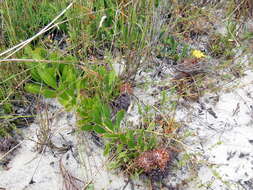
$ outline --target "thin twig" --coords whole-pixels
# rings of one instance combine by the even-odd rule
[[[22,141],[15,146],[7,152],[2,156],[0,158],[0,162],[2,160],[8,155],[16,149],[23,144],[25,140]]]
[[[0,107],[2,105],[7,101],[14,91],[11,91],[6,97],[5,99],[0,102]],[[29,77],[30,79],[30,76],[27,77],[18,84],[15,88],[15,90],[19,88],[20,86],[26,82]]]

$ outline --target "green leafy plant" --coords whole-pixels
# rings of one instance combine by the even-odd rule
[[[155,147],[156,143],[155,137],[144,130],[126,130],[121,127],[121,123],[125,115],[125,110],[118,111],[112,120],[112,111],[109,104],[112,99],[119,95],[117,87],[118,83],[118,78],[113,70],[101,65],[94,65],[88,70],[83,70],[75,68],[75,65],[67,64],[42,63],[27,63],[26,65],[31,69],[32,83],[26,84],[25,89],[29,92],[43,95],[49,98],[57,98],[61,104],[65,106],[68,109],[75,109],[79,118],[78,123],[81,129],[85,131],[93,131],[100,135],[105,140],[106,146],[104,153],[107,155],[116,155],[114,162],[111,162],[111,168],[123,168],[127,169],[127,165],[133,164],[134,160],[140,153]],[[60,55],[55,53],[49,54],[42,48],[37,48],[33,50],[30,48],[26,49],[27,55],[31,55],[33,59],[40,60],[46,59],[55,60],[60,59]]]
[[[111,154],[114,158],[109,167],[113,169],[117,168],[125,169],[125,173],[132,174],[141,172],[140,169],[136,168],[135,163],[134,163],[136,158],[142,153],[148,150],[150,150],[156,147],[157,143],[156,136],[148,133],[146,131],[142,129],[143,130],[128,130],[119,134],[113,135],[105,135],[105,138],[108,138],[110,141],[106,144],[105,155]]]
[[[46,59],[54,61],[59,60],[64,60],[66,64],[37,62],[31,63],[33,62],[26,63],[27,67],[31,69],[32,83],[26,84],[25,89],[29,92],[38,94],[39,93],[43,95],[48,98],[53,98],[57,97],[60,103],[69,109],[73,108],[82,96],[86,96],[87,100],[91,101],[92,97],[98,97],[102,102],[109,103],[109,101],[115,97],[118,93],[117,87],[118,79],[114,70],[108,70],[109,66],[97,65],[93,65],[89,67],[91,68],[85,67],[79,68],[74,64],[70,64],[76,59],[71,56],[65,56],[63,57],[55,52],[50,54],[45,50],[41,48],[37,48],[33,50],[30,48],[26,48],[26,55],[30,57],[35,60],[42,60]]]
[[[163,57],[170,58],[176,61],[183,59],[185,57],[187,57],[189,50],[189,46],[185,44],[182,44],[176,40],[173,36],[169,36],[163,39],[162,38],[162,42],[158,48],[159,56],[159,57]]]
[[[80,72],[76,69],[74,65],[68,64],[45,63],[41,62],[37,63],[32,63],[28,62],[30,63],[26,63],[26,66],[31,69],[31,74],[33,83],[26,84],[25,88],[28,92],[37,94],[41,94],[48,98],[53,98],[57,97],[60,103],[61,103],[67,108],[73,107],[76,103],[76,93],[78,82],[78,75]],[[33,50],[30,48],[26,48],[26,55],[30,55],[35,60],[45,60],[43,59],[55,60],[60,59],[60,55],[56,53],[49,54],[47,51],[41,48],[37,48]],[[72,60],[75,58],[68,56],[70,57],[64,57],[64,60]]]
[[[104,139],[106,144],[104,152],[105,155],[114,155],[114,161],[110,163],[110,168],[121,168],[125,169],[133,163],[135,158],[142,152],[149,150],[155,147],[156,143],[155,137],[147,133],[143,130],[138,130],[122,129],[121,124],[125,114],[124,110],[119,111],[112,122],[111,117],[111,111],[109,106],[101,102],[101,100],[98,96],[91,98],[85,98],[81,101],[81,105],[77,111],[80,117],[79,124],[82,130],[89,131],[94,131],[100,135]],[[133,172],[133,169],[130,170]]]

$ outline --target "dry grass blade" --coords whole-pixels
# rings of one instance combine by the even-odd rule
[[[68,7],[67,7],[57,16],[46,26],[40,31],[37,34],[30,38],[9,49],[1,53],[0,52],[0,57],[5,55],[9,53],[11,54],[8,55],[4,58],[6,59],[10,57],[14,54],[20,50],[28,44],[39,36],[44,33],[50,28],[51,28],[51,27],[55,21],[59,19],[73,4],[73,2],[69,4]],[[13,52],[11,53],[9,52]]]
[[[44,112],[45,118],[41,117],[44,115],[40,115],[41,116],[40,121],[41,124],[39,129],[36,133],[37,137],[37,142],[36,140],[37,145],[37,149],[40,154],[44,148],[45,147],[47,147],[53,150],[53,149],[58,151],[59,152],[63,153],[68,151],[71,147],[71,145],[67,146],[58,146],[54,143],[52,142],[52,138],[56,132],[56,131],[51,128],[51,123],[54,118],[61,114],[64,110],[59,110],[59,112],[55,113],[54,116],[49,117],[48,109],[46,106],[45,113]],[[63,136],[62,135],[63,140],[65,140]],[[33,141],[35,140],[29,139]],[[66,144],[68,144],[67,141]]]
[[[52,135],[53,135],[52,131],[50,127],[50,120],[48,116],[48,108],[46,108],[46,112],[45,113],[46,119],[41,118],[41,125],[39,131],[37,131],[37,147],[39,154],[40,152],[41,154],[45,147],[49,147],[52,148],[54,146],[51,140]]]
[[[83,189],[80,184],[80,183],[83,184],[85,183],[81,180],[77,178],[70,174],[70,173],[64,166],[62,162],[62,157],[60,160],[60,171],[63,178],[63,181],[65,190],[81,190]]]
[[[66,64],[81,63],[80,61],[72,61],[70,60],[66,61],[62,60],[64,61],[58,60],[45,60],[29,59],[0,59],[0,63],[13,63],[17,62],[15,63],[26,62],[24,63],[28,62],[32,62],[47,63],[53,63]]]
[[[200,60],[196,58],[189,58],[185,59],[181,61],[176,65],[173,67],[178,71],[188,73],[202,72],[206,71],[207,67],[207,63],[203,60]]]
[[[28,76],[18,84],[15,88],[15,91],[17,89],[25,83],[30,77],[31,76]],[[4,98],[6,99],[4,99],[0,102],[0,106],[4,104],[9,98],[13,93],[13,91],[12,91]]]
[[[234,2],[238,5],[238,9],[236,11],[236,16],[238,17],[242,16],[251,17],[253,16],[253,1],[251,0],[247,0],[241,1],[237,0]]]

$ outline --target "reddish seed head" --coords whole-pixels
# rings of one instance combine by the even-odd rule
[[[136,163],[138,167],[142,169],[146,172],[150,172],[152,170],[157,168],[163,170],[164,170],[167,164],[170,160],[170,155],[168,150],[164,148],[158,148],[153,150],[147,151],[143,153],[136,159]]]
[[[170,160],[170,156],[168,150],[164,148],[159,148],[161,149],[156,149],[153,151],[153,155],[155,159],[157,164],[161,170],[164,170],[166,166],[168,161]]]
[[[125,83],[121,85],[120,88],[120,93],[124,93],[133,94],[133,90],[131,86],[131,84],[127,83]]]

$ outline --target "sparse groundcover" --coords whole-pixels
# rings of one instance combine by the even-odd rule
[[[21,58],[29,60],[23,66],[24,73],[28,76],[17,88],[21,86],[25,88],[27,92],[35,94],[41,94],[48,98],[57,98],[60,103],[64,105],[67,110],[76,110],[79,117],[78,123],[83,130],[94,131],[107,139],[105,153],[107,154],[116,152],[119,156],[114,163],[118,163],[113,167],[120,168],[125,168],[133,162],[138,155],[147,150],[155,148],[156,144],[155,136],[142,130],[124,130],[120,129],[121,121],[124,116],[124,111],[119,108],[125,107],[126,111],[128,106],[124,106],[119,99],[124,97],[128,99],[130,95],[127,91],[119,92],[119,80],[110,63],[107,61],[101,64],[92,60],[100,54],[104,57],[105,51],[112,51],[116,48],[120,51],[130,53],[135,51],[141,53],[142,48],[149,43],[149,37],[148,33],[152,27],[151,20],[153,12],[148,12],[150,7],[155,8],[159,6],[159,1],[140,1],[132,2],[110,1],[106,2],[98,1],[92,1],[87,3],[79,2],[74,3],[73,8],[65,14],[67,20],[59,28],[61,34],[65,33],[68,37],[64,41],[69,40],[68,47],[64,47],[64,52],[55,51],[45,43],[45,38],[55,42],[58,34],[52,37],[55,33],[46,32],[37,39],[32,41],[31,47],[23,48],[23,52],[18,52]],[[67,5],[64,1],[52,3],[48,1],[38,3],[34,1],[28,2],[22,1],[20,2],[12,1],[1,3],[2,7],[2,15],[4,30],[3,41],[6,47],[10,47],[14,44],[33,35],[53,19],[57,12]],[[91,59],[91,64],[84,64],[69,53],[82,57],[92,58]],[[4,102],[10,97],[3,95],[5,99],[2,102],[7,109],[8,104]],[[134,57],[130,56],[127,60],[128,68],[130,63]],[[10,67],[12,70],[17,64],[13,63]],[[130,66],[136,68],[140,64],[135,64]],[[119,111],[111,111],[112,107]],[[47,49],[40,47],[46,45]],[[2,52],[3,57],[8,56]],[[26,7],[27,12],[22,11]],[[126,173],[132,173],[133,169]],[[82,45],[85,41],[85,47]]]
[[[137,189],[160,189],[165,188],[182,190],[187,189],[206,189],[220,185],[221,189],[239,187],[251,188],[244,179],[227,179],[219,169],[218,165],[212,162],[215,158],[208,158],[208,151],[213,156],[213,151],[223,142],[212,142],[208,136],[205,144],[202,140],[202,132],[210,132],[198,127],[213,129],[222,136],[216,126],[223,126],[225,119],[220,118],[221,112],[216,106],[223,105],[219,101],[219,97],[226,101],[220,93],[226,91],[235,91],[239,94],[245,86],[237,86],[236,80],[246,82],[249,65],[245,64],[245,56],[249,45],[245,41],[252,38],[250,27],[244,27],[238,22],[244,19],[246,24],[253,7],[251,1],[178,1],[152,0],[121,0],[55,1],[46,0],[40,1],[33,0],[23,1],[9,0],[11,1],[0,1],[0,51],[0,123],[0,151],[7,153],[19,144],[20,136],[26,136],[26,140],[37,141],[37,151],[43,156],[48,154],[47,149],[51,150],[54,157],[61,155],[59,162],[64,189],[98,189],[96,181],[76,178],[63,166],[70,158],[70,151],[79,166],[83,158],[75,156],[84,150],[88,151],[89,147],[77,148],[86,145],[83,141],[90,141],[89,136],[96,145],[92,152],[103,149],[104,158],[108,158],[105,168],[129,178],[125,189],[132,180]],[[75,113],[77,127],[65,134],[54,132],[53,121],[60,115],[69,112]],[[50,115],[54,107],[49,109],[46,104],[38,104],[42,98],[54,98],[65,108],[58,113]],[[37,110],[45,109],[37,133],[31,129],[20,129],[32,122]],[[214,180],[206,178],[202,181],[201,172],[205,166],[210,168],[204,171],[211,172]],[[7,155],[1,153],[0,162],[8,170],[8,162],[1,162]],[[27,186],[38,183],[33,178],[38,168],[36,168]],[[240,110],[240,100],[231,117],[236,117]],[[24,130],[36,136],[36,140],[23,134]],[[147,183],[142,186],[135,185],[138,178]],[[77,136],[80,143],[73,144],[73,135]],[[244,131],[250,123],[245,124],[238,120]],[[248,157],[247,153],[241,153],[239,157]],[[229,125],[237,125],[228,118]],[[206,120],[202,119],[205,113],[209,114]],[[231,152],[230,160],[237,154]],[[59,142],[63,141],[60,147],[55,141]],[[114,65],[120,65],[122,71]],[[250,99],[250,91],[246,99]],[[53,133],[57,133],[59,137],[55,137]],[[224,135],[229,133],[224,129]],[[56,164],[50,161],[52,167]],[[213,98],[206,98],[211,94]],[[86,167],[85,172],[90,172]]]

